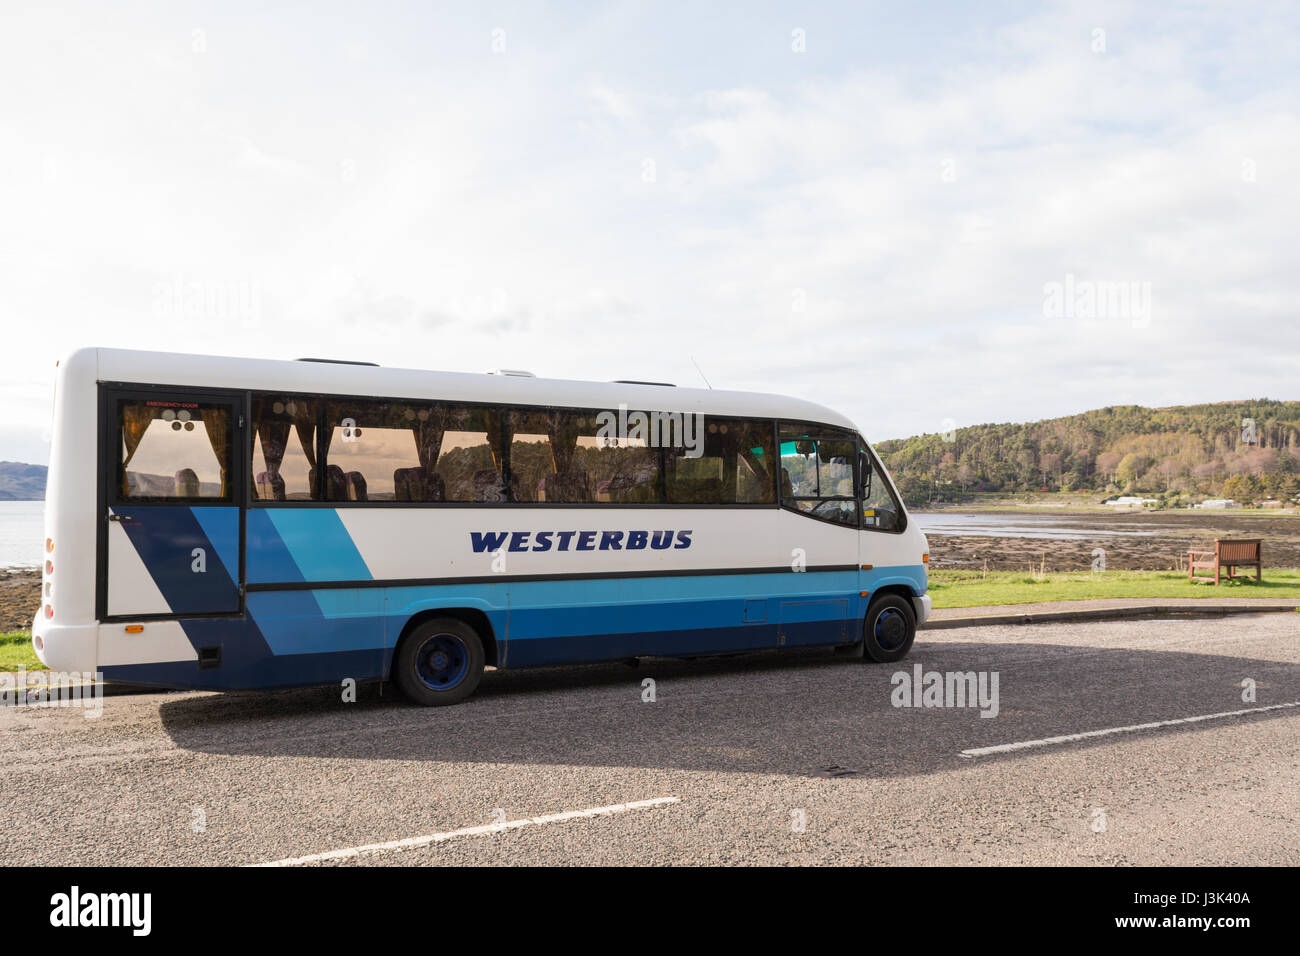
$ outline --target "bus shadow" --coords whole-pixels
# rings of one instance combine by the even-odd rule
[[[391,686],[363,685],[355,703],[343,703],[338,687],[186,697],[164,702],[160,709],[164,728],[178,748],[203,753],[247,756],[530,765],[568,765],[838,777],[888,777],[924,773],[1048,752],[1040,748],[964,759],[961,751],[1062,735],[1241,710],[1300,700],[1300,664],[1197,653],[1019,643],[944,642],[918,642],[909,658],[886,666],[837,657],[824,650],[682,661],[653,659],[635,668],[622,664],[486,674],[476,696],[456,707],[425,709],[408,704]],[[918,667],[924,672],[984,672],[986,700],[967,707],[899,706],[902,684],[912,685]],[[1166,736],[1297,714],[1295,707],[1084,740],[1070,747],[1100,747],[1150,734]],[[1242,702],[1244,677],[1255,681],[1257,702]],[[992,672],[999,674],[994,702]]]

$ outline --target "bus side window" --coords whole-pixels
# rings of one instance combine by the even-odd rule
[[[563,462],[570,445],[566,435],[553,427],[553,418],[544,411],[522,410],[508,411],[510,449],[509,462],[513,500],[525,502],[546,501],[548,487],[553,501],[564,501],[561,495],[563,480],[558,475],[556,461]],[[556,441],[551,440],[554,433]]]
[[[431,474],[442,440],[437,410],[423,405],[374,400],[342,399],[326,403],[325,461],[325,500],[351,502],[409,500],[434,500],[435,486],[428,481],[426,472]]]
[[[772,463],[775,457],[770,423],[700,416],[700,433],[691,435],[692,445],[688,447],[683,429],[677,429],[673,436],[677,441],[663,441],[667,498],[669,503],[722,504],[769,504],[775,501],[775,476]]]
[[[618,504],[645,504],[664,503],[664,493],[661,479],[660,450],[642,437],[610,435],[606,426],[608,413],[591,410],[582,412],[577,422],[578,434],[574,460],[577,468],[583,472],[595,503]]]
[[[879,466],[871,456],[864,454],[862,458],[864,469],[864,478],[862,484],[862,511],[864,528],[887,531],[897,531],[902,529],[901,509],[880,472]]]
[[[251,406],[252,434],[252,451],[249,479],[252,498],[256,500],[277,501],[310,500],[315,497],[314,479],[316,463],[317,401],[299,396],[276,396],[254,395]]]
[[[440,407],[444,428],[435,465],[436,479],[446,502],[502,502],[507,500],[502,455],[504,451],[500,412],[488,409],[449,405]]]
[[[231,451],[230,405],[151,400],[120,402],[118,419],[119,447],[119,495],[122,500],[230,500],[230,487],[228,469]]]

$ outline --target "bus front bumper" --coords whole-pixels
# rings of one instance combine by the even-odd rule
[[[932,604],[930,595],[926,594],[912,599],[915,611],[916,623],[918,627],[924,624],[929,618]]]

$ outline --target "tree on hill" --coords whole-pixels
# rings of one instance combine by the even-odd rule
[[[1104,492],[1114,486],[1137,492],[1177,492],[1212,496],[1225,494],[1225,483],[1233,476],[1251,476],[1259,481],[1252,493],[1292,496],[1272,489],[1294,488],[1300,477],[1300,402],[1257,400],[1153,409],[1136,406],[1114,406],[1040,422],[978,425],[958,429],[952,436],[932,434],[881,442],[876,447],[909,502],[959,497],[973,491],[1014,493],[1051,487]]]

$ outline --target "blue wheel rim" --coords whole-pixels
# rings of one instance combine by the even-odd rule
[[[886,608],[877,616],[874,627],[874,635],[877,645],[887,651],[896,650],[902,646],[906,640],[907,626],[906,620],[900,611],[894,608]]]
[[[464,679],[468,672],[470,656],[464,641],[454,635],[442,634],[428,638],[420,647],[416,654],[416,673],[422,683],[431,690],[442,691],[452,689]]]

